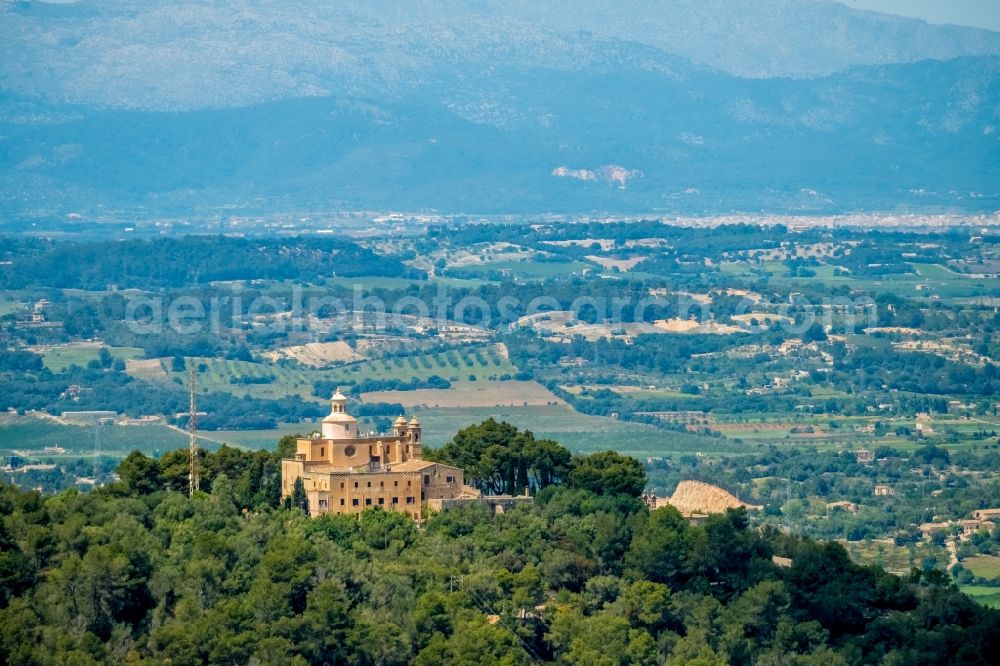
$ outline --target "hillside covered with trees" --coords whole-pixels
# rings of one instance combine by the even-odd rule
[[[213,281],[262,279],[301,280],[340,276],[374,275],[387,276],[418,275],[394,258],[381,257],[349,241],[330,238],[297,239],[293,242],[281,239],[248,239],[217,236],[202,236],[163,239],[91,242],[56,242],[38,239],[0,238],[0,284],[6,289],[17,289],[30,286],[103,290],[112,284],[122,288],[153,288],[185,286]]]
[[[587,664],[732,664],[988,663],[1000,648],[1000,613],[980,606],[958,592],[943,574],[916,570],[903,578],[852,563],[843,548],[753,527],[743,510],[712,516],[701,526],[690,526],[673,507],[649,511],[637,496],[646,481],[639,463],[611,452],[572,457],[561,447],[499,423],[488,422],[466,429],[435,455],[448,459],[461,450],[479,483],[492,484],[529,479],[540,487],[534,505],[496,516],[477,506],[436,514],[421,527],[400,515],[372,509],[361,516],[307,517],[293,502],[279,503],[278,462],[294,443],[285,437],[275,452],[246,452],[226,447],[201,459],[205,492],[186,497],[186,451],[173,451],[157,461],[135,452],[119,466],[120,481],[86,494],[72,490],[51,496],[0,486],[0,664]],[[789,567],[775,564],[775,555],[790,559]]]

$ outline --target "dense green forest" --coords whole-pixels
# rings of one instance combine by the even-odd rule
[[[480,481],[529,476],[540,488],[534,505],[493,516],[480,505],[433,515],[421,527],[399,514],[371,510],[360,516],[307,517],[292,501],[279,503],[278,462],[294,443],[285,437],[274,452],[225,449],[201,457],[205,491],[186,497],[187,452],[174,450],[157,461],[135,452],[119,466],[120,481],[86,494],[71,490],[50,497],[0,485],[0,664],[581,664],[736,664],[989,663],[1000,648],[1000,612],[986,609],[959,593],[940,572],[915,570],[904,578],[852,563],[841,545],[810,541],[752,525],[743,510],[710,517],[702,526],[690,526],[673,507],[649,511],[637,496],[646,482],[641,464],[611,452],[573,458],[559,446],[491,421],[462,431],[438,456],[466,455]],[[774,555],[791,559],[789,567],[775,564]]]
[[[6,289],[18,289],[31,286],[104,290],[112,283],[122,288],[177,287],[222,280],[298,279],[313,280],[335,276],[381,275],[386,276],[420,275],[393,258],[381,257],[347,240],[318,238],[296,238],[294,242],[278,239],[249,239],[215,236],[91,242],[56,242],[38,239],[0,238],[0,286]]]

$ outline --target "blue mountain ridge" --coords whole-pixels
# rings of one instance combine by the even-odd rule
[[[96,207],[137,206],[164,213],[224,205],[264,211],[297,206],[461,212],[577,212],[581,211],[709,213],[737,210],[828,212],[863,209],[942,208],[973,211],[996,210],[1000,201],[1000,57],[989,56],[856,68],[815,79],[742,79],[679,58],[663,56],[662,66],[653,67],[634,50],[610,48],[599,64],[577,71],[521,67],[443,73],[395,96],[328,96],[291,99],[236,108],[159,112],[55,104],[5,90],[0,97],[0,211],[9,217],[43,215]]]

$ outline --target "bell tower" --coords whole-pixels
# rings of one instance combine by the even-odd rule
[[[331,413],[322,420],[322,438],[332,440],[356,439],[358,435],[356,419],[348,414],[346,410],[347,398],[337,389],[331,398]]]
[[[409,452],[410,450],[410,459],[416,460],[420,460],[422,456],[421,426],[418,418],[414,415],[409,422],[407,429]]]

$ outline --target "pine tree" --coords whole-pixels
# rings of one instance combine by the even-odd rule
[[[291,496],[291,506],[294,508],[300,508],[307,513],[309,512],[308,500],[301,477],[296,479]]]

